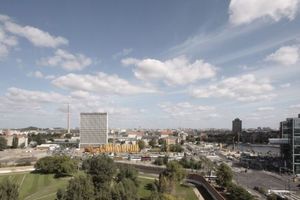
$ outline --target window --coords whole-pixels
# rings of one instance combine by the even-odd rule
[[[294,145],[300,145],[300,137],[295,137],[294,140]]]
[[[300,156],[299,155],[294,157],[295,158],[294,161],[296,163],[300,163]]]
[[[300,154],[300,147],[299,146],[294,148],[294,153],[296,154]]]

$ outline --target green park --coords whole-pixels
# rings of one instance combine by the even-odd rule
[[[77,193],[80,197],[75,199],[99,199],[97,197],[101,196],[101,199],[125,199],[139,199],[143,200],[160,199],[183,199],[196,200],[197,198],[191,186],[185,185],[183,181],[184,175],[180,171],[172,172],[167,172],[163,179],[145,174],[140,174],[132,168],[117,168],[111,171],[107,168],[103,168],[103,163],[108,167],[115,167],[113,162],[104,156],[99,159],[90,160],[90,163],[85,163],[83,167],[85,170],[72,170],[64,165],[65,169],[60,171],[55,170],[51,172],[48,161],[52,162],[50,158],[39,161],[40,171],[21,173],[12,173],[0,175],[0,180],[2,191],[6,191],[2,188],[9,187],[6,185],[14,185],[16,189],[15,193],[18,193],[18,198],[8,192],[15,189],[7,189],[7,195],[12,200],[18,199],[23,200],[47,200],[64,199],[68,200],[76,197],[73,195]],[[95,170],[89,167],[97,165],[101,165],[100,170]],[[71,174],[66,174],[64,170],[70,170]],[[172,177],[182,177],[175,181]],[[106,194],[98,191],[111,191]],[[167,182],[172,179],[175,182]],[[78,191],[78,188],[82,188],[82,191]],[[133,191],[127,192],[129,188]],[[65,162],[70,162],[66,158]],[[112,177],[112,173],[117,174]],[[47,168],[41,169],[46,166],[47,163]],[[111,187],[112,184],[117,187]],[[177,165],[172,167],[177,167]]]

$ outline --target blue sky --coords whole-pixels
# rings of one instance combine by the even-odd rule
[[[1,1],[0,14],[0,128],[9,128],[30,126],[49,127],[66,126],[66,106],[70,102],[73,128],[79,126],[79,112],[109,112],[109,127],[114,128],[180,128],[230,128],[232,119],[238,117],[242,119],[244,128],[263,126],[278,128],[279,121],[300,113],[300,27],[300,0],[251,0],[139,1],[70,1]]]

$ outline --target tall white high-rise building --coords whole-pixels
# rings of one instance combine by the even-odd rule
[[[107,144],[108,142],[108,117],[107,113],[81,113],[80,116],[80,148],[84,147],[93,146],[98,146],[102,144]]]

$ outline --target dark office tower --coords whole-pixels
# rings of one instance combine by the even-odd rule
[[[288,118],[284,121],[280,123],[281,136],[281,140],[277,140],[280,142],[281,146],[281,152],[282,156],[286,163],[285,162],[285,167],[289,169],[295,174],[300,174],[300,115],[298,115],[298,118]]]
[[[238,118],[237,118],[233,120],[232,123],[232,133],[235,134],[241,134],[242,130],[242,121]]]

